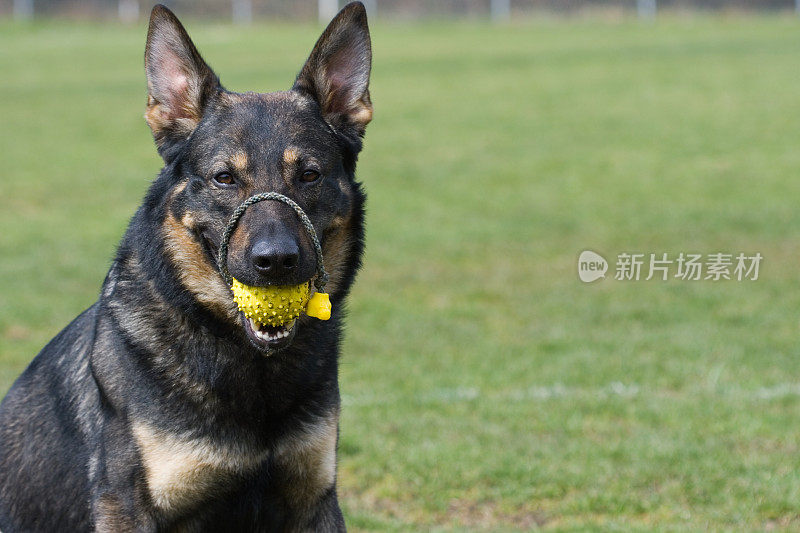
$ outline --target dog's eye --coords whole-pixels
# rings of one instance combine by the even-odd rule
[[[301,181],[308,183],[314,182],[318,180],[320,176],[319,172],[311,169],[306,169],[303,173],[301,177]]]
[[[231,174],[227,172],[220,172],[213,177],[214,182],[220,185],[227,186],[235,184],[235,180]]]

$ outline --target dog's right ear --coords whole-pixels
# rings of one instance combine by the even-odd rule
[[[150,19],[145,54],[145,66],[148,88],[148,98],[145,118],[153,133],[159,152],[167,162],[172,158],[199,123],[208,104],[222,89],[218,78],[201,57],[181,23],[169,9],[159,4],[153,8]]]

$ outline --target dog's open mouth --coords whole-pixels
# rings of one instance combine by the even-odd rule
[[[275,326],[260,324],[252,319],[246,318],[242,312],[239,313],[249,340],[258,348],[263,351],[277,351],[286,348],[293,340],[296,330],[295,326],[297,321],[295,320],[283,325]]]

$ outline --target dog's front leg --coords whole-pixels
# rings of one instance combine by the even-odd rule
[[[288,522],[284,529],[288,531],[331,532],[346,531],[341,509],[338,504],[335,484],[336,470],[336,447],[338,435],[338,409],[318,420],[314,425],[305,427],[303,431],[285,438],[276,449],[273,464],[277,485],[288,512]]]
[[[293,509],[285,529],[292,532],[314,533],[318,532],[331,533],[346,532],[344,519],[338,502],[336,490],[334,485],[312,504],[314,505]]]
[[[157,525],[147,493],[146,480],[137,449],[127,427],[118,420],[107,420],[89,464],[90,483],[92,487],[91,496],[91,512],[94,531],[98,533],[149,533],[157,531]]]
[[[156,524],[151,515],[142,512],[140,508],[138,511],[129,499],[109,492],[104,492],[92,501],[92,515],[95,533],[150,533],[157,531]]]

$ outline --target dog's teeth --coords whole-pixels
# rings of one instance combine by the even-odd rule
[[[266,330],[262,330],[262,326],[252,319],[248,318],[251,327],[256,337],[263,341],[275,341],[286,338],[289,336],[294,325],[295,321],[285,325],[276,331],[272,332]]]

